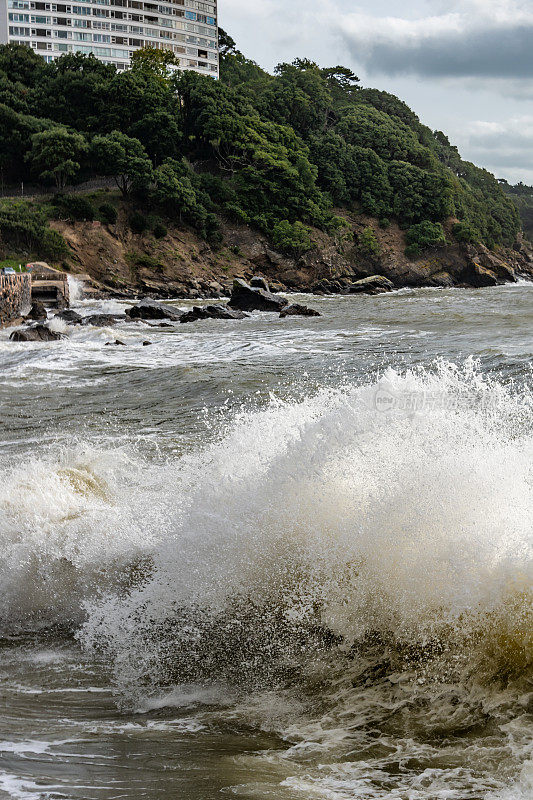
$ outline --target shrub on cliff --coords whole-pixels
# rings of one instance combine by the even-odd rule
[[[105,224],[113,225],[117,222],[118,214],[117,210],[114,206],[109,203],[102,203],[98,209],[101,221]]]
[[[56,261],[68,254],[68,248],[64,239],[57,231],[49,228],[47,218],[41,209],[33,208],[25,202],[6,202],[0,206],[0,237],[15,249],[36,253],[44,259]]]
[[[426,250],[435,247],[446,244],[446,237],[441,223],[433,223],[427,220],[410,227],[405,236],[407,245],[405,253],[411,257],[416,257]]]
[[[57,210],[58,217],[61,219],[67,219],[81,221],[94,221],[96,214],[95,209],[91,202],[84,195],[68,195],[58,194],[53,198],[52,203]]]
[[[145,216],[145,215],[138,211],[134,211],[130,216],[128,221],[131,229],[135,234],[141,234],[145,232],[148,228],[148,221]]]
[[[156,239],[161,239],[167,237],[168,232],[167,228],[160,222],[156,222],[153,228],[153,233]]]
[[[465,243],[476,243],[480,241],[480,233],[471,223],[465,222],[458,223],[453,226],[452,231],[454,237],[458,242]]]
[[[363,258],[371,260],[376,260],[381,253],[381,247],[374,231],[372,227],[368,226],[360,234],[357,248],[359,253]]]
[[[294,256],[298,256],[311,249],[312,243],[308,228],[299,222],[291,223],[285,219],[275,224],[272,233],[272,240],[274,245],[284,252]]]
[[[40,240],[36,241],[35,246],[36,250],[45,260],[58,261],[68,255],[68,247],[62,235],[56,230],[49,228],[45,228],[41,236]]]

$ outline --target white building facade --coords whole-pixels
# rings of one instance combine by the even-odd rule
[[[217,0],[82,0],[73,0],[67,3],[36,0],[0,0],[0,43],[12,42],[28,46],[49,61],[69,52],[91,53],[101,61],[115,66],[120,70],[127,69],[133,52],[141,47],[148,46],[172,51],[180,63],[180,68],[193,70],[217,78],[219,69],[218,48]]]

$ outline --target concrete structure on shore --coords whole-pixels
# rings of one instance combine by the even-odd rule
[[[96,58],[121,70],[129,68],[131,55],[138,49],[147,46],[169,50],[177,57],[181,69],[191,70],[217,77],[219,72],[217,12],[217,0],[152,0],[148,3],[141,0],[72,0],[66,3],[41,2],[37,0],[0,0],[0,44],[11,42],[28,46],[51,62],[65,53],[93,54]]]
[[[6,275],[0,275],[0,327],[12,324],[20,320],[24,315],[28,313],[31,307],[31,277],[29,274]]]
[[[19,323],[30,311],[33,302],[40,302],[45,305],[60,309],[69,307],[70,301],[68,277],[67,273],[57,271],[44,263],[27,265],[31,269],[27,272],[11,275],[0,275],[0,328]]]
[[[31,276],[31,298],[32,302],[41,302],[46,305],[61,309],[69,306],[70,302],[68,277],[67,273],[56,270],[44,262],[35,262],[27,265],[27,269]]]

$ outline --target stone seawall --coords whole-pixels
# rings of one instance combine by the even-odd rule
[[[8,325],[14,322],[30,310],[31,304],[31,275],[22,275],[0,276],[0,327]]]

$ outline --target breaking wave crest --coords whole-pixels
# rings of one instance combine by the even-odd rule
[[[533,790],[532,682],[533,678],[533,442],[531,393],[481,377],[472,362],[460,367],[442,363],[430,371],[388,372],[369,384],[322,390],[302,401],[271,400],[266,408],[241,410],[203,446],[174,458],[146,457],[146,450],[78,445],[7,469],[0,475],[1,613],[4,631],[65,624],[76,629],[80,643],[106,656],[125,704],[140,710],[201,703],[224,706],[224,723],[233,718],[274,733],[287,743],[278,759],[307,766],[279,784],[289,793],[332,798],[433,798],[511,800],[530,797]]]
[[[180,460],[173,471],[172,501],[165,497],[166,523],[163,536],[148,504],[143,511],[144,527],[157,539],[144,580],[126,592],[112,593],[86,605],[88,616],[81,638],[113,655],[117,680],[124,690],[197,681],[249,685],[290,678],[310,659],[332,656],[353,661],[356,652],[386,651],[397,667],[428,660],[465,657],[467,666],[507,681],[529,670],[533,660],[533,585],[531,396],[483,379],[469,363],[463,369],[441,364],[434,372],[385,373],[376,384],[322,391],[302,402],[272,402],[265,410],[241,412],[219,440]]]
[[[386,372],[376,383],[326,390],[297,403],[273,399],[265,409],[240,411],[211,444],[172,460],[147,459],[129,450],[78,446],[5,469],[0,477],[1,600],[3,624],[27,624],[33,614],[45,623],[85,619],[82,640],[112,652],[123,685],[149,680],[164,684],[167,669],[175,681],[183,668],[188,678],[209,679],[210,668],[220,678],[220,663],[247,679],[286,661],[301,647],[312,652],[333,647],[346,653],[369,637],[395,641],[407,650],[442,648],[444,642],[486,639],[505,672],[528,666],[532,657],[532,589],[533,584],[531,395],[487,380],[469,363],[462,368],[442,364],[432,371]],[[237,667],[234,655],[240,646],[248,654]]]

